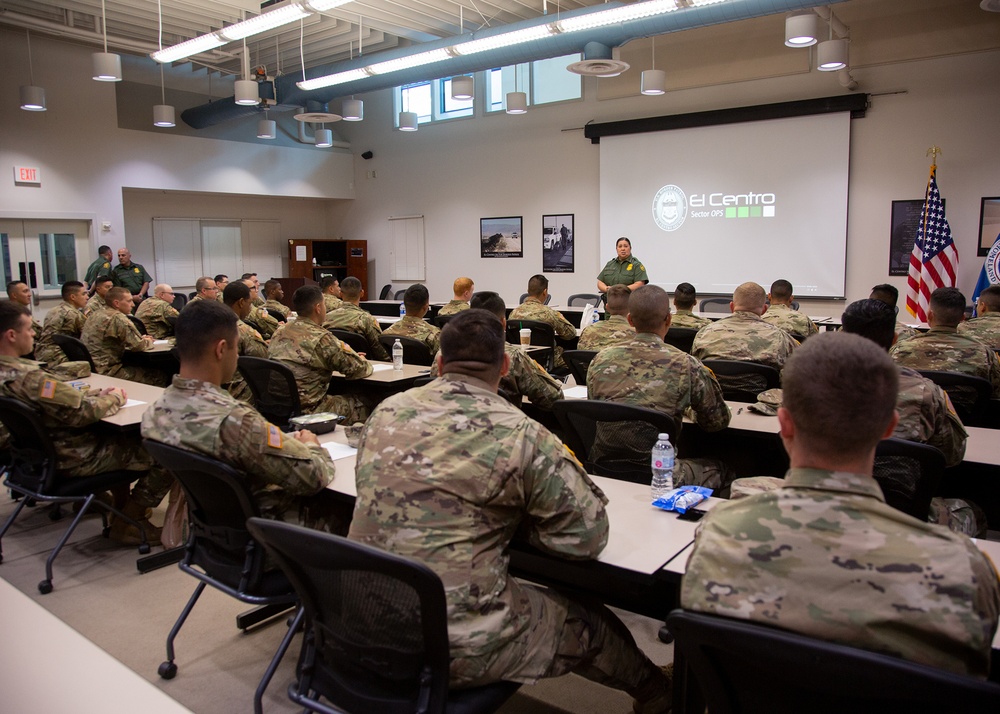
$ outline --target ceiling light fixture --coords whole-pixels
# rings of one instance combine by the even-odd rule
[[[457,44],[451,47],[452,52],[457,55],[469,55],[533,41],[552,35],[558,31],[554,23],[541,25],[473,40]]]
[[[813,11],[806,13],[789,15],[785,21],[785,45],[794,48],[811,46],[818,42],[819,32],[819,18]]]
[[[655,69],[655,36],[651,38],[651,48],[652,62],[650,70],[646,70],[641,73],[641,94],[651,96],[665,94],[665,71]]]
[[[418,131],[418,115],[414,112],[404,111],[399,113],[399,131]]]
[[[165,98],[164,69],[162,64],[160,64],[161,86],[161,104],[153,106],[153,122],[154,126],[164,128],[170,128],[175,127],[175,111],[174,107],[170,105],[166,105]],[[157,0],[158,8],[158,27],[159,29],[158,40],[159,45],[162,49],[162,32],[163,28],[162,19],[162,7],[161,0]]]
[[[276,138],[276,122],[269,119],[267,110],[265,110],[264,117],[258,121],[257,138],[271,140]]]
[[[45,89],[34,84],[32,59],[30,43],[30,32],[26,31],[28,59],[29,61],[29,77],[30,85],[20,85],[20,109],[28,111],[46,111]]]
[[[518,68],[515,64],[514,70],[515,84],[515,91],[507,93],[505,97],[505,112],[508,114],[525,114],[527,111],[527,98],[526,93],[518,90]]]
[[[451,79],[451,98],[457,100],[471,100],[474,96],[474,77],[467,75],[456,76]]]
[[[363,101],[352,97],[349,99],[345,99],[342,103],[342,116],[344,121],[362,121],[364,116],[364,108]]]
[[[102,18],[104,52],[92,53],[93,71],[93,79],[98,81],[113,82],[121,81],[122,77],[120,55],[108,53],[107,40],[107,26],[105,1],[101,0]]]
[[[818,44],[817,51],[817,70],[829,72],[840,70],[846,68],[848,63],[848,44],[847,40],[841,39],[829,39]]]
[[[250,79],[250,68],[249,57],[245,40],[244,38],[242,59],[243,69],[243,79],[234,81],[235,104],[242,105],[250,106],[259,104],[260,100],[257,81]]]
[[[318,148],[328,148],[333,146],[332,130],[324,128],[315,131],[316,144],[314,145]]]

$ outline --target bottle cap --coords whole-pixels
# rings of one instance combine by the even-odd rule
[[[664,440],[669,441],[669,434],[667,433],[661,433],[659,434],[658,435],[658,440]]]

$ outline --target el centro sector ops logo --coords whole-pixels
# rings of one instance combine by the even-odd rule
[[[681,227],[687,219],[712,219],[769,218],[775,216],[776,195],[771,192],[756,193],[751,191],[743,194],[730,194],[721,192],[693,193],[689,196],[676,185],[668,184],[659,189],[653,198],[652,209],[654,221],[659,228],[670,233]]]
[[[994,243],[987,255],[985,262],[985,268],[990,285],[995,285],[1000,284],[1000,239],[997,239]]]

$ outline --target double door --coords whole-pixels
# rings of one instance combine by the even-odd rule
[[[24,281],[31,289],[36,298],[58,298],[61,294],[61,284],[71,280],[82,280],[90,257],[90,222],[83,220],[36,220],[0,219],[0,268],[2,272],[4,285],[13,281]]]

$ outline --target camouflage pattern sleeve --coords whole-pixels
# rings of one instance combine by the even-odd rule
[[[501,389],[509,382],[513,383],[516,394],[528,397],[532,403],[542,409],[550,410],[555,402],[563,398],[562,384],[546,372],[537,362],[516,346],[512,345],[505,345],[505,351],[510,357],[510,369],[507,376],[501,382]],[[437,371],[435,359],[431,374],[436,377]]]
[[[121,392],[100,396],[97,389],[84,393],[39,369],[22,374],[21,378],[7,384],[5,389],[11,396],[40,410],[44,417],[64,427],[78,428],[90,426],[105,417],[115,414],[124,403]]]
[[[239,343],[239,354],[242,355],[263,358],[268,358],[268,345],[264,341],[259,332],[249,325],[241,321],[238,323]]]
[[[722,390],[713,372],[693,357],[689,357],[691,392],[691,406],[696,416],[696,422],[704,430],[708,432],[718,431],[727,427],[731,419],[731,411],[725,402]]]
[[[368,314],[360,323],[361,332],[368,340],[372,359],[390,361],[390,356],[384,345],[380,342],[379,338],[382,334],[382,330],[375,319]]]
[[[349,379],[361,379],[371,375],[373,371],[372,365],[363,357],[356,352],[347,344],[341,342],[331,333],[323,331],[327,333],[319,339],[316,348],[317,357],[325,363],[331,370],[340,372]]]

